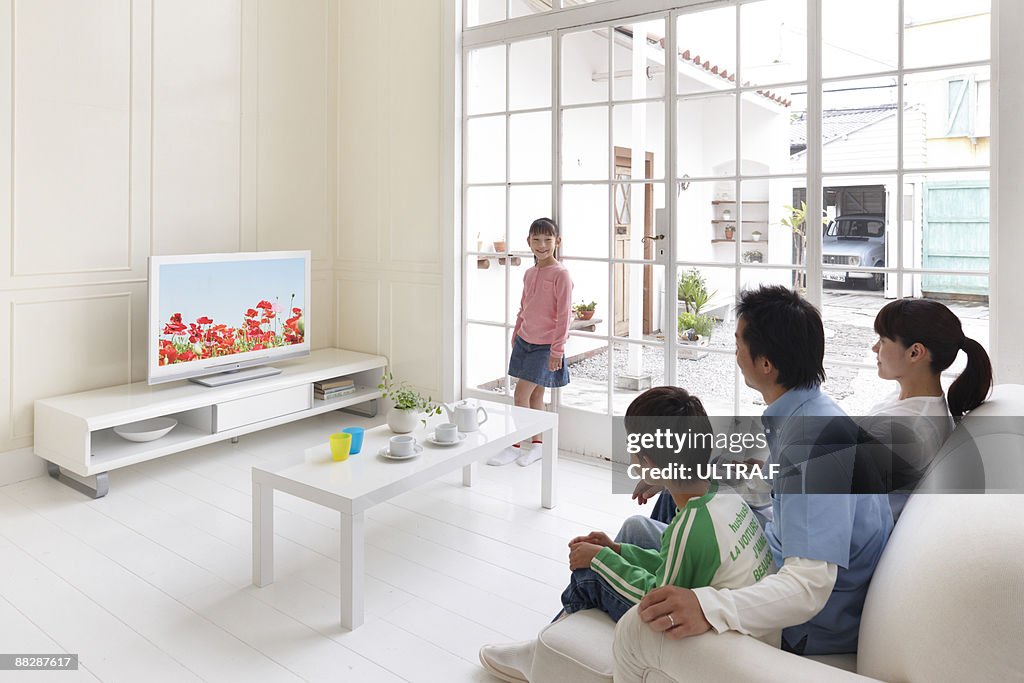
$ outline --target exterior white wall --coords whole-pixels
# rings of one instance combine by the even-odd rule
[[[44,472],[42,462],[31,454],[34,399],[146,379],[147,256],[158,254],[310,247],[315,257],[311,328],[314,347],[334,345],[334,314],[331,259],[333,185],[327,180],[335,162],[332,140],[337,130],[327,96],[333,87],[328,14],[333,3],[280,0],[15,0],[0,3],[0,160],[0,275],[0,480],[0,485]]]

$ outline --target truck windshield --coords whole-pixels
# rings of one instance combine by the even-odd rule
[[[827,234],[830,236],[841,237],[856,237],[863,238],[880,237],[884,235],[884,222],[879,220],[865,219],[850,219],[846,220],[839,218],[834,221],[830,227]]]

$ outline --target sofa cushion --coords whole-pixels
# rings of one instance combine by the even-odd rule
[[[601,610],[591,609],[574,613],[545,627],[540,633],[535,651],[530,680],[537,683],[551,682],[558,683],[612,683],[614,662],[612,650],[616,624]]]
[[[1024,534],[1020,496],[996,494],[914,494],[906,506],[873,577],[862,618],[857,661],[858,673],[887,681],[926,682],[960,680],[1021,680],[1024,676],[1024,663],[1018,651],[1024,608]]]

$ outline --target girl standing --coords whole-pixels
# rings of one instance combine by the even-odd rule
[[[567,269],[556,260],[556,253],[561,241],[557,224],[550,218],[539,218],[531,224],[528,235],[528,243],[535,258],[535,265],[526,271],[521,302],[513,334],[513,344],[508,374],[518,379],[514,392],[515,406],[544,410],[544,387],[561,387],[569,384],[569,376],[564,361],[564,347],[569,331],[573,283]],[[516,444],[488,459],[488,465],[505,465],[515,461],[521,466],[527,466],[541,457],[540,436],[536,435],[526,449]]]

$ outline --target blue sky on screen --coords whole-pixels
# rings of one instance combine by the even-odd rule
[[[183,322],[187,324],[204,315],[212,319],[214,323],[237,327],[242,324],[244,312],[262,300],[280,304],[284,312],[281,317],[280,328],[285,318],[291,317],[289,306],[293,292],[296,297],[291,305],[305,310],[305,267],[303,258],[227,261],[185,264],[164,264],[160,266],[159,287],[159,312],[160,330],[173,313],[181,313]]]

